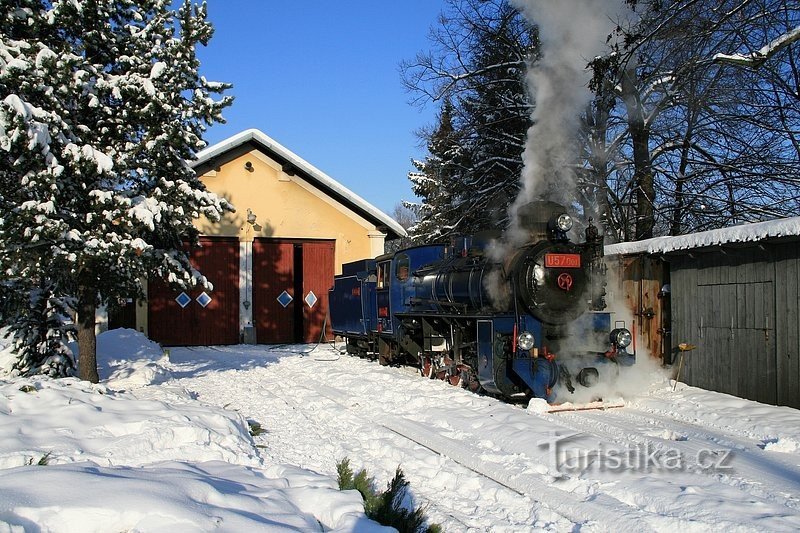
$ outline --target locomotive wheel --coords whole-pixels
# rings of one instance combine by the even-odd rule
[[[464,387],[472,392],[477,393],[482,390],[479,379],[472,370],[465,371],[466,375],[462,378],[464,382]]]

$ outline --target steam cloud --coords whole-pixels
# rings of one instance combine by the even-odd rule
[[[534,200],[550,200],[566,206],[577,200],[577,174],[575,170],[581,148],[576,143],[581,113],[593,97],[588,85],[592,74],[587,65],[593,58],[607,51],[606,41],[618,23],[631,13],[622,0],[510,0],[530,23],[538,25],[542,58],[527,69],[526,81],[535,105],[524,151],[520,193],[509,209],[509,226],[502,241],[495,241],[490,249],[491,256],[498,261],[504,261],[511,251],[528,240],[528,234],[520,225],[519,212],[523,206]],[[612,363],[600,369],[600,382],[588,389],[582,387],[559,401],[583,402],[601,398],[613,398],[640,393],[651,384],[666,379],[655,358],[639,349],[636,364],[630,367],[619,367]],[[580,345],[588,340],[585,333],[573,335],[561,348],[574,354],[587,353]],[[616,319],[632,323],[630,313],[625,306],[610,302]],[[489,278],[486,287],[499,301],[505,296],[500,293],[501,280]],[[564,364],[592,364],[582,359],[570,361],[568,356]]]
[[[520,193],[509,209],[509,224],[502,239],[493,241],[487,250],[491,258],[503,264],[510,256],[512,251],[529,240],[528,235],[519,222],[519,209],[533,200],[550,200],[563,205],[570,205],[576,197],[577,178],[574,167],[580,149],[575,143],[577,129],[580,125],[580,114],[592,97],[588,85],[592,75],[587,65],[591,59],[604,52],[607,40],[622,13],[628,11],[622,0],[510,0],[530,23],[538,25],[542,56],[535,64],[530,64],[525,78],[535,105],[523,155],[523,167]],[[486,287],[494,302],[501,306],[508,296],[503,293],[500,273],[485,280]]]
[[[613,401],[639,395],[647,392],[652,387],[663,387],[669,383],[670,371],[663,368],[657,354],[650,353],[638,327],[633,330],[637,336],[635,364],[629,366],[621,365],[608,361],[597,364],[585,355],[590,350],[597,350],[599,346],[591,346],[587,332],[578,330],[572,331],[561,347],[559,363],[566,366],[574,377],[582,367],[592,366],[598,369],[599,381],[589,388],[573,382],[575,390],[572,394],[563,386],[558,389],[557,403],[566,402],[577,404],[592,402],[598,400]],[[635,320],[631,311],[624,303],[613,302],[605,311],[612,314],[612,323],[621,322],[630,329]],[[628,351],[632,351],[634,346],[629,346]]]
[[[509,211],[510,223],[506,238],[511,247],[525,242],[524,232],[520,229],[517,214],[521,207],[534,199],[550,200],[567,206],[574,201],[577,181],[574,169],[579,148],[575,143],[580,114],[593,96],[587,86],[592,75],[587,65],[594,57],[604,52],[607,38],[626,9],[622,0],[510,0],[532,24],[538,25],[543,58],[529,67],[526,78],[535,106],[532,116],[533,125],[528,131],[523,160],[524,166],[521,178],[521,191]]]

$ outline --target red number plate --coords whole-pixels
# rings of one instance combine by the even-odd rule
[[[580,254],[558,254],[550,253],[545,255],[545,266],[549,268],[581,268],[581,258]]]

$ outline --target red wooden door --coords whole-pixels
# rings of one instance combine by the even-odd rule
[[[256,239],[253,244],[253,318],[256,329],[257,343],[297,343],[318,341],[328,314],[328,291],[333,284],[334,266],[334,241],[312,241],[265,239]],[[325,328],[330,334],[330,323]]]
[[[310,343],[320,341],[323,324],[325,324],[325,339],[331,338],[330,321],[328,314],[328,292],[333,285],[334,275],[334,241],[309,241],[303,243],[303,301],[304,317],[304,342]]]
[[[214,285],[211,290],[199,287],[182,291],[172,289],[162,280],[153,277],[148,284],[148,328],[150,338],[164,345],[208,345],[235,344],[239,342],[239,245],[238,238],[202,237],[200,241],[201,247],[190,252],[190,262]]]
[[[262,239],[256,239],[253,243],[253,318],[256,331],[256,338],[258,343],[287,343],[296,342],[295,333],[295,322],[296,306],[302,303],[302,296],[296,298],[294,285],[295,243],[291,242]]]

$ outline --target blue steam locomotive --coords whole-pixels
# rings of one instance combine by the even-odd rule
[[[481,391],[513,401],[536,397],[552,402],[568,401],[576,386],[592,386],[602,373],[633,361],[626,349],[633,337],[625,327],[611,327],[611,314],[605,310],[606,267],[603,261],[603,244],[597,228],[589,223],[583,244],[571,242],[567,235],[573,222],[562,206],[551,202],[533,202],[520,211],[521,225],[528,233],[527,244],[517,247],[503,259],[493,259],[490,244],[501,236],[497,231],[456,238],[449,245],[437,244],[415,246],[378,257],[345,264],[330,293],[331,326],[334,334],[345,339],[348,354],[378,358],[382,364],[410,364],[418,367],[423,376],[442,379],[474,391]]]

